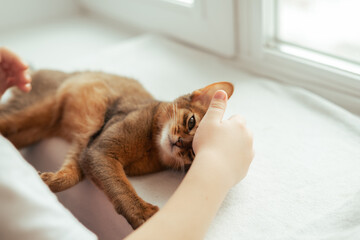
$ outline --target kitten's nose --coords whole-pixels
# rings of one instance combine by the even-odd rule
[[[175,145],[181,148],[184,146],[183,143],[183,141],[181,137],[179,137],[177,143],[176,141]]]

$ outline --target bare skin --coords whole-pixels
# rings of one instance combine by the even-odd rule
[[[196,157],[186,176],[176,191],[164,207],[144,224],[126,238],[130,240],[143,239],[203,239],[210,224],[230,188],[242,180],[246,175],[254,155],[252,135],[246,127],[243,119],[238,114],[227,120],[222,120],[226,108],[227,96],[225,92],[220,90],[215,93],[209,108],[198,128],[193,141],[193,147]],[[31,90],[31,79],[26,71],[28,67],[21,59],[9,50],[0,47],[0,98],[7,88],[15,86],[26,92]]]
[[[31,78],[27,71],[28,67],[16,54],[4,47],[0,47],[0,98],[6,90],[12,86],[16,86],[20,89],[25,92],[29,92],[31,89]]]
[[[164,207],[144,224],[125,239],[129,240],[144,239],[149,239],[153,238],[160,239],[203,239],[210,224],[230,188],[243,179],[246,175],[249,167],[254,155],[253,150],[253,146],[252,135],[246,127],[243,119],[238,115],[234,116],[227,120],[221,120],[225,111],[227,98],[226,93],[220,90],[215,95],[205,116],[201,122],[194,137],[193,146],[196,156],[192,166],[184,179],[176,191]]]

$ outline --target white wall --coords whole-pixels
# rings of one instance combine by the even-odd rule
[[[187,6],[176,4],[176,1],[158,0],[78,0],[82,7],[91,13],[108,18],[112,19],[118,22],[130,25],[145,31],[160,33],[188,43],[204,50],[213,52],[221,56],[232,57],[235,55],[234,14],[233,8],[234,4],[233,0],[196,0],[193,5]]]
[[[77,13],[78,11],[77,5],[75,0],[0,0],[0,31],[10,30],[15,27],[31,25],[32,24],[41,22],[57,18],[71,15]]]

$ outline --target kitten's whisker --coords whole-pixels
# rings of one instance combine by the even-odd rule
[[[174,121],[173,123],[176,127],[176,108],[175,104],[172,104],[173,108],[173,121]],[[176,129],[175,127],[173,134],[174,136],[176,133]]]
[[[181,159],[178,163],[179,163],[179,168],[181,172],[184,172],[185,170],[184,163]]]
[[[167,106],[166,111],[170,120],[172,117],[171,110],[170,112],[170,108],[171,107]]]
[[[176,168],[179,169],[180,165],[179,161],[180,160],[176,159]]]
[[[175,108],[176,114],[177,112],[177,103],[175,103]],[[177,114],[176,115],[176,118],[175,119],[177,123]]]
[[[181,172],[184,173],[185,173],[185,165],[184,161],[181,161]]]

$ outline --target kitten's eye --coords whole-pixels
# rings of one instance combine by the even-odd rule
[[[189,119],[188,124],[188,128],[190,132],[195,126],[196,121],[195,120],[194,116],[193,116]]]

